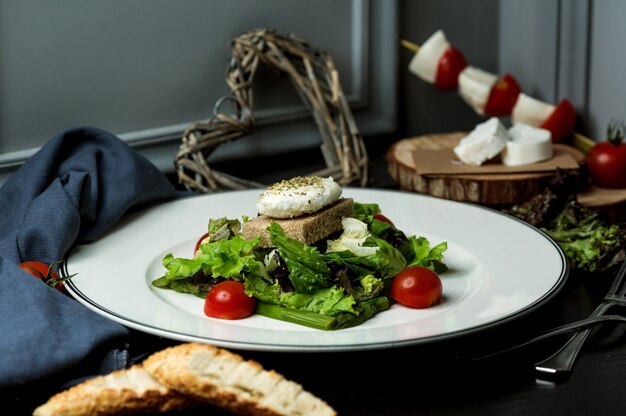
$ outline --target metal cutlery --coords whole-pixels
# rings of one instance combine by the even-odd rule
[[[535,364],[535,369],[540,377],[554,377],[565,376],[571,372],[582,347],[594,326],[586,326],[585,328],[578,331],[557,351],[547,358]],[[615,277],[611,287],[601,302],[592,313],[589,318],[590,322],[603,316],[607,310],[614,306],[626,306],[626,260]]]

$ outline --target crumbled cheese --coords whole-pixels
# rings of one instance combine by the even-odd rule
[[[318,176],[301,177],[299,176],[276,183],[268,187],[259,197],[257,201],[257,209],[260,214],[266,215],[277,218],[291,218],[317,211],[326,206],[338,200],[342,193],[341,187],[336,183],[332,177],[323,178]]]
[[[486,161],[498,155],[505,147],[510,138],[506,128],[502,124],[497,117],[493,117],[485,122],[479,124],[471,131],[469,135],[462,138],[458,145],[454,148],[454,152],[463,163],[471,165],[480,166]]]

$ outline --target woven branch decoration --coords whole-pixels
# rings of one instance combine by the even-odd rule
[[[266,28],[242,34],[233,40],[231,46],[231,57],[227,70],[226,82],[232,94],[221,98],[215,105],[212,117],[206,122],[193,123],[183,132],[182,142],[175,159],[179,182],[190,190],[208,193],[216,191],[262,187],[266,185],[242,179],[211,168],[207,161],[210,156],[220,145],[240,138],[255,131],[252,86],[255,74],[260,62],[287,74],[306,106],[311,112],[321,134],[321,149],[326,168],[309,175],[331,176],[341,185],[358,184],[363,187],[368,181],[368,158],[363,142],[340,84],[338,72],[330,54],[312,47],[307,41],[292,34],[282,35]],[[222,111],[226,104],[231,104],[236,114],[227,114]]]

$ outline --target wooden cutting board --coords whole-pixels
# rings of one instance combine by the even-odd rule
[[[504,206],[518,204],[526,201],[544,190],[549,181],[554,177],[556,171],[546,172],[522,172],[477,174],[473,173],[447,174],[430,174],[424,175],[418,173],[413,158],[413,152],[421,150],[432,150],[453,149],[467,132],[454,132],[452,133],[425,135],[399,140],[388,149],[386,156],[390,176],[402,189],[448,199],[471,202],[492,206]],[[610,190],[591,186],[577,196],[581,204],[604,210],[609,218],[616,221],[626,217],[626,190]],[[573,146],[555,143],[555,148],[570,153],[580,167],[584,166],[585,154]]]

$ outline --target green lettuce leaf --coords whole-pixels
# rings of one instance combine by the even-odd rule
[[[332,287],[319,290],[312,294],[291,292],[287,292],[282,294],[279,304],[286,307],[313,312],[328,316],[333,316],[343,312],[349,312],[357,315],[357,311],[354,309],[355,301],[353,297],[346,295],[343,289],[335,287]]]
[[[425,237],[420,237],[412,236],[408,238],[407,243],[402,247],[400,249],[408,260],[406,267],[419,266],[428,268],[439,274],[445,272],[448,266],[443,263],[444,252],[447,250],[447,242],[442,242],[434,247],[431,248],[430,243]]]
[[[332,286],[331,272],[322,255],[315,247],[309,246],[288,237],[278,223],[272,222],[268,228],[270,234],[270,238],[284,261],[289,271],[289,277],[296,291],[300,293],[313,293],[318,290]]]
[[[183,293],[189,293],[202,297],[206,296],[208,289],[207,279],[218,277],[231,278],[241,281],[245,275],[252,274],[267,278],[262,263],[255,259],[254,249],[260,244],[260,238],[249,240],[237,237],[231,239],[202,244],[200,249],[192,259],[174,257],[170,252],[163,258],[162,263],[166,270],[165,275],[152,282],[153,287],[168,288]]]
[[[366,223],[366,224],[370,224],[373,220],[373,216],[382,212],[378,204],[372,203],[364,203],[354,202],[354,218]]]
[[[222,240],[229,239],[236,236],[241,236],[242,230],[242,226],[240,221],[235,219],[229,219],[225,217],[217,219],[210,219],[208,225],[208,229],[209,241],[212,242]]]
[[[201,266],[204,273],[213,277],[238,278],[243,277],[243,273],[255,270],[258,266],[253,250],[260,245],[261,237],[249,240],[239,237],[233,237],[227,240],[222,240],[200,245],[200,251],[194,256],[194,260],[201,262]]]
[[[599,212],[581,205],[575,201],[569,201],[547,228],[543,228],[561,247],[571,262],[574,269],[578,269],[589,272],[607,270],[620,263],[623,258],[623,251],[626,244],[626,230],[618,225],[605,223],[599,216]]]

